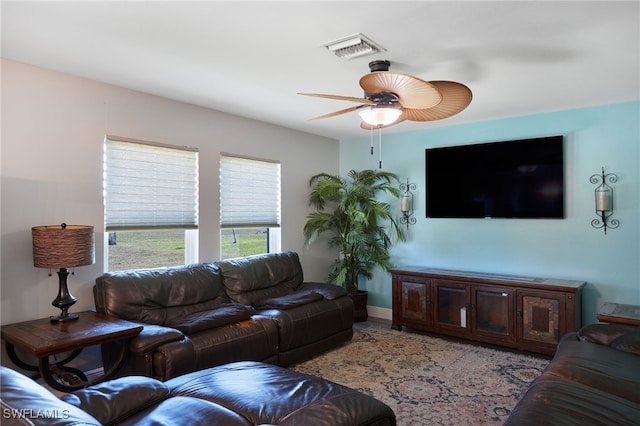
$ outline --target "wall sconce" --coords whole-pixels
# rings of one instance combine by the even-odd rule
[[[61,322],[75,320],[80,316],[68,312],[69,308],[78,301],[69,291],[67,279],[70,272],[68,268],[90,265],[95,262],[94,245],[94,226],[76,225],[69,225],[62,223],[61,225],[49,226],[37,226],[32,228],[33,259],[35,267],[46,268],[60,268],[58,272],[59,280],[59,287],[58,296],[53,300],[52,305],[60,309],[62,313],[58,316],[51,316],[50,321],[55,322]]]
[[[608,228],[616,229],[619,225],[619,220],[610,218],[613,213],[613,189],[605,182],[614,183],[619,179],[616,175],[611,173],[605,174],[603,166],[601,174],[595,174],[590,177],[590,182],[593,184],[601,183],[595,190],[595,197],[596,213],[599,217],[592,220],[591,225],[597,229],[604,228],[605,235]]]
[[[400,218],[400,224],[406,224],[408,229],[410,223],[412,225],[416,223],[416,219],[413,215],[413,195],[411,191],[416,191],[416,183],[409,183],[408,178],[406,183],[401,183],[399,187],[401,191],[403,191],[400,198],[401,202],[401,211],[402,215]]]

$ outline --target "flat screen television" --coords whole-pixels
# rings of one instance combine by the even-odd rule
[[[538,138],[432,148],[426,149],[426,218],[540,218],[555,219],[564,218],[564,136],[551,136]]]

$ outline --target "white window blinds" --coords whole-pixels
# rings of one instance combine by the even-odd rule
[[[197,149],[170,146],[123,139],[107,136],[105,141],[104,174],[105,227],[107,231],[149,229],[153,228],[194,229],[198,228],[198,154]]]
[[[220,224],[222,228],[263,227],[280,227],[280,166],[279,162],[252,159],[222,154],[220,162]]]

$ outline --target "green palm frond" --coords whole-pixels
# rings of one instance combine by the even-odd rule
[[[388,250],[395,241],[405,241],[404,232],[392,214],[392,209],[389,203],[378,200],[378,196],[385,193],[397,198],[401,195],[396,185],[400,181],[394,173],[384,171],[366,170],[358,171],[352,170],[347,174],[347,178],[322,173],[312,177],[309,182],[312,190],[309,196],[309,204],[318,210],[307,216],[307,221],[304,227],[305,244],[310,245],[322,235],[328,237],[328,245],[338,247],[341,256],[331,265],[329,279],[340,285],[344,285],[350,292],[356,292],[358,275],[371,278],[373,270],[377,265],[387,270],[392,267]]]

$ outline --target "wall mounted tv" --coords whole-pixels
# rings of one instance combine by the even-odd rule
[[[551,136],[539,138],[432,148],[426,149],[426,218],[540,218],[553,219],[564,218],[564,136]]]

